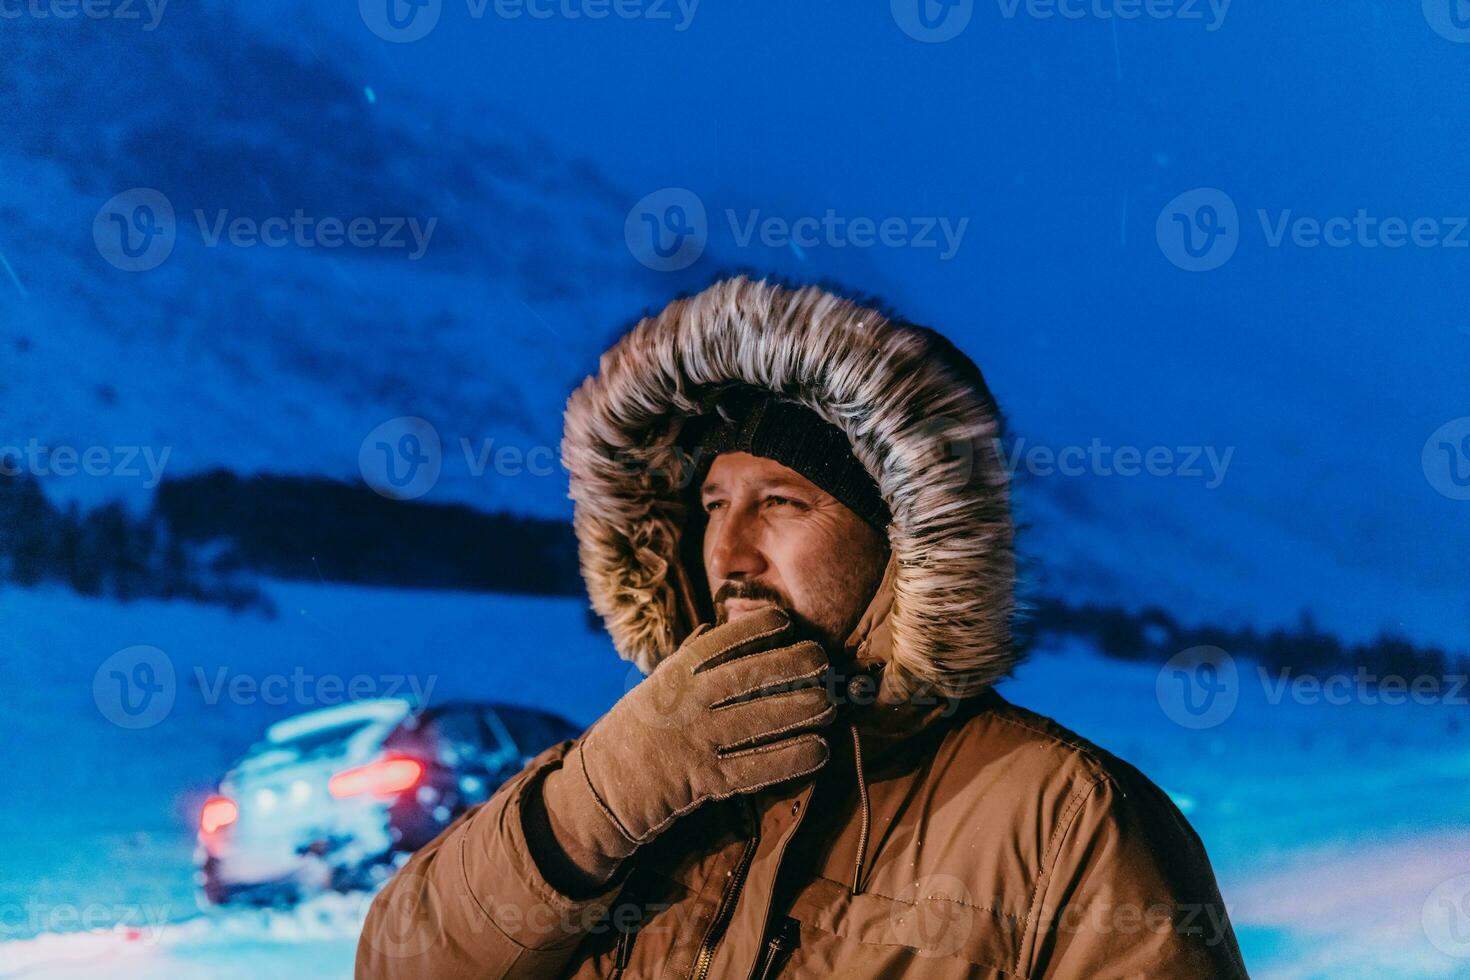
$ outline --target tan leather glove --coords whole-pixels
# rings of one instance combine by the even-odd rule
[[[545,810],[527,825],[546,819],[563,856],[592,883],[605,882],[625,857],[702,803],[748,792],[817,771],[828,759],[827,743],[816,731],[833,722],[835,712],[820,681],[829,664],[822,648],[813,641],[796,641],[788,614],[772,607],[715,628],[703,627],[599,719],[542,784],[540,802]]]

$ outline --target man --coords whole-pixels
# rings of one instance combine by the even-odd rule
[[[1010,633],[1014,568],[1006,475],[993,448],[1001,421],[978,369],[944,339],[812,288],[795,291],[738,278],[671,305],[618,342],[567,405],[565,445],[585,582],[621,653],[649,674],[577,741],[551,749],[413,857],[373,903],[358,950],[357,977],[1082,977],[1238,977],[1245,971],[1202,844],[1168,798],[1136,770],[1045,718],[1010,705],[991,689],[1018,661]]]

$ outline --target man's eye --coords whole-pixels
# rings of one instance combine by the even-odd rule
[[[705,512],[712,512],[717,509],[725,506],[725,501],[719,500],[707,500],[704,505]]]
[[[775,506],[799,508],[800,504],[792,499],[773,495],[764,498],[763,503],[766,506]]]

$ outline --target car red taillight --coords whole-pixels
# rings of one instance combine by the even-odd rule
[[[339,772],[331,777],[327,788],[333,797],[342,798],[365,794],[381,796],[392,796],[412,788],[418,783],[424,772],[424,766],[416,760],[405,758],[388,758]]]
[[[200,829],[205,834],[213,833],[218,830],[235,822],[238,817],[238,807],[234,801],[225,797],[215,796],[206,801],[201,812],[200,821]]]

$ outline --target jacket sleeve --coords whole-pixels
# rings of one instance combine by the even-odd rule
[[[550,887],[530,855],[521,814],[527,795],[562,758],[573,743],[564,743],[541,754],[498,790],[490,800],[462,815],[399,870],[372,902],[357,948],[356,980],[489,980],[493,978],[544,978],[560,976],[587,931],[605,915],[621,886],[616,883],[592,899],[575,900]]]
[[[1077,790],[1070,798],[1049,849],[1053,855],[1043,872],[1032,907],[1032,933],[1023,951],[1023,975],[1037,978],[1090,977],[1186,978],[1190,980],[1233,980],[1247,976],[1230,921],[1202,842],[1168,796],[1135,770],[1132,774],[1105,775]]]

